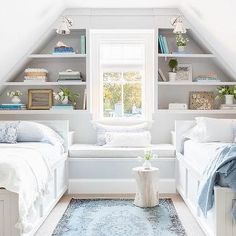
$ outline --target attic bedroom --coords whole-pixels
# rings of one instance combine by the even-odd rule
[[[236,236],[236,118],[236,49],[235,44],[236,28],[233,24],[235,1],[216,1],[174,0],[146,1],[69,0],[51,1],[8,0],[2,2],[0,10],[1,43],[0,78],[0,236],[70,236],[74,235],[89,236]]]

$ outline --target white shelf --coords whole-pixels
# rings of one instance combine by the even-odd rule
[[[158,86],[181,86],[185,85],[190,86],[221,86],[232,85],[236,85],[236,82],[162,82],[158,81]]]
[[[175,53],[171,54],[164,54],[160,53],[159,52],[158,57],[165,58],[170,58],[168,57],[174,58],[172,57],[179,58],[215,58],[215,55],[211,54],[176,54],[178,53],[174,54]]]
[[[86,84],[86,82],[77,82],[70,81],[66,82],[0,82],[0,86],[52,86],[69,85],[81,85],[85,86]]]
[[[167,114],[165,113],[174,114],[236,114],[236,109],[234,110],[219,110],[221,109],[215,110],[175,110],[163,109],[159,109],[155,112],[158,113],[162,113]]]
[[[32,114],[30,115],[39,114],[46,114],[50,115],[57,114],[77,114],[88,113],[88,111],[86,110],[0,110],[0,115],[8,115],[12,114],[17,115],[25,115]]]
[[[66,54],[33,54],[29,55],[29,58],[86,58],[86,54],[68,54],[64,53]]]

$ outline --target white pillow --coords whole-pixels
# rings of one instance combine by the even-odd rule
[[[234,121],[231,119],[220,119],[204,117],[197,117],[195,119],[196,121],[196,125],[189,131],[185,134],[185,137],[189,138],[197,142],[226,142],[230,143],[233,142],[234,137],[233,128]]]
[[[149,123],[148,122],[144,122],[139,124],[133,125],[118,126],[106,125],[96,122],[94,122],[94,126],[96,130],[97,134],[97,145],[101,146],[106,144],[106,139],[105,134],[108,132],[140,132],[147,131],[149,127]]]
[[[26,121],[20,121],[17,132],[17,141],[20,142],[44,142],[49,143],[54,145],[58,145],[58,144],[62,145],[64,142],[64,141],[58,133],[57,133],[52,129],[47,126],[40,124],[36,122]]]
[[[142,132],[107,132],[105,135],[106,141],[106,145],[105,143],[104,147],[147,147],[151,145],[151,135],[149,131],[144,131]]]

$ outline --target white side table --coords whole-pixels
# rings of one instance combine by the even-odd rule
[[[133,171],[134,176],[136,180],[137,186],[137,192],[135,196],[134,204],[137,206],[142,207],[153,207],[159,204],[159,191],[158,193],[159,170],[158,168],[152,167],[150,169],[146,169],[142,167],[137,167],[132,169]]]

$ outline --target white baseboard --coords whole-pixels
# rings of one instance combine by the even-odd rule
[[[69,179],[69,194],[126,194],[135,193],[136,191],[136,187],[135,180],[131,179]],[[159,184],[159,192],[162,193],[176,193],[176,190],[175,179],[160,179]]]

